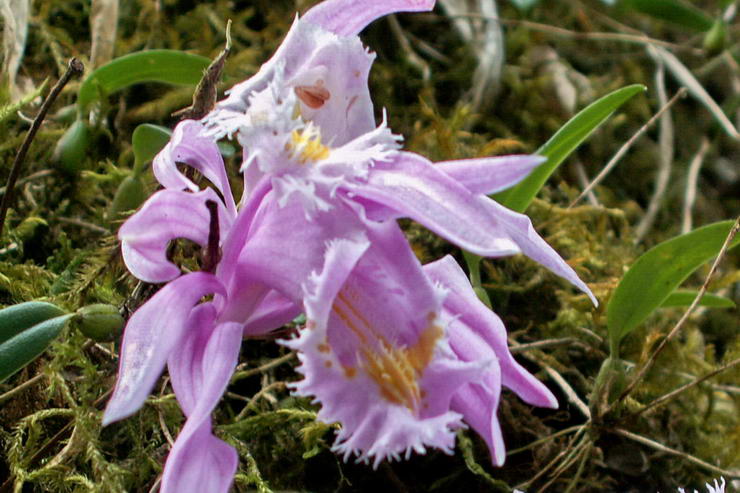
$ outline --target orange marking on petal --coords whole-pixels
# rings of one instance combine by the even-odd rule
[[[318,351],[322,353],[329,353],[331,349],[329,345],[324,343],[322,343],[317,346]]]
[[[315,85],[307,86],[295,86],[294,91],[299,99],[310,108],[315,109],[321,108],[331,96],[330,92],[321,84],[317,82]]]
[[[328,360],[326,360],[324,364],[325,367],[330,368],[332,367],[332,361]]]

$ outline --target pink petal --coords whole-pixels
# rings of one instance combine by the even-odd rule
[[[586,284],[580,280],[575,272],[535,231],[528,217],[509,210],[484,195],[476,195],[423,157],[410,153],[399,153],[398,158],[388,163],[378,163],[371,169],[367,184],[347,186],[347,190],[396,211],[400,215],[410,217],[461,248],[481,256],[493,257],[523,253],[573,284],[588,295],[594,303],[599,304]],[[383,216],[376,206],[369,210],[369,216],[376,220]]]
[[[193,326],[180,350],[170,355],[169,365],[173,386],[188,418],[169,455],[164,469],[161,492],[166,493],[196,493],[203,492],[228,493],[237,466],[238,456],[233,448],[212,435],[210,414],[220,399],[227,386],[237,362],[241,343],[242,329],[241,324],[230,322],[212,326],[213,314],[206,310],[200,310],[199,314],[193,317]]]
[[[215,142],[211,139],[200,135],[204,128],[201,123],[193,120],[184,120],[177,125],[170,141],[160,153],[153,160],[153,170],[157,179],[164,187],[179,190],[187,189],[193,192],[199,191],[198,186],[185,176],[177,167],[177,163],[185,163],[196,169],[214,184],[224,198],[224,203],[232,218],[236,213],[236,208],[221,154]]]
[[[435,0],[325,0],[311,9],[304,15],[303,20],[322,27],[341,36],[356,35],[370,23],[383,16],[398,12],[408,12],[431,11],[435,5]]]
[[[196,272],[182,276],[166,285],[135,312],[129,320],[124,332],[120,355],[119,377],[112,396],[106,408],[103,419],[104,425],[124,418],[132,414],[142,405],[158,378],[170,353],[181,340],[188,323],[188,318],[193,308],[204,295],[215,293],[225,295],[222,285],[213,275],[203,272]]]
[[[305,308],[308,322],[298,338],[284,343],[298,351],[302,364],[298,370],[306,378],[294,385],[299,395],[314,396],[322,405],[318,418],[325,422],[339,422],[342,426],[333,449],[347,457],[355,453],[363,461],[372,460],[375,467],[385,458],[399,458],[401,454],[422,453],[429,447],[439,448],[449,453],[454,445],[454,430],[462,426],[460,415],[449,410],[452,395],[464,384],[478,381],[485,363],[468,363],[458,360],[445,341],[445,331],[436,317],[442,295],[426,278],[398,226],[393,222],[368,226],[369,249],[358,260],[359,246],[346,241],[333,242],[328,250],[324,267],[306,286]]]
[[[219,206],[218,213],[221,233],[229,230],[228,215],[216,193],[211,189],[206,189],[200,192],[193,193],[176,190],[161,190],[148,199],[142,207],[121,226],[118,233],[121,245],[124,262],[133,275],[146,282],[155,283],[168,281],[177,277],[180,273],[180,269],[167,259],[167,249],[170,241],[179,238],[186,238],[203,246],[207,245],[209,233],[210,213],[205,203],[209,200],[214,201]]]
[[[512,155],[496,157],[438,162],[433,165],[467,188],[472,194],[492,194],[506,189],[516,184],[527,176],[535,168],[544,162],[545,158],[533,155]]]
[[[557,401],[549,389],[526,370],[514,359],[509,350],[506,330],[500,318],[480,301],[473,290],[465,274],[453,258],[448,256],[424,266],[425,272],[430,278],[446,287],[449,291],[443,303],[446,317],[451,323],[449,327],[451,346],[466,361],[484,358],[488,359],[495,356],[501,369],[502,384],[511,389],[525,401],[531,404],[544,407],[557,408]]]
[[[502,226],[497,217],[484,211],[482,204],[489,199],[481,195],[474,195],[462,185],[437,168],[430,162],[419,155],[402,152],[392,162],[377,163],[371,168],[367,184],[346,187],[358,195],[372,200],[416,221],[465,250],[484,256],[503,256],[518,253],[519,249]]]

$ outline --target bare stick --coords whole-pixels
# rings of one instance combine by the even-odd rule
[[[734,360],[713,371],[666,394],[654,400],[630,415],[630,417],[638,415],[643,413],[650,409],[670,400],[674,398],[681,393],[719,374],[740,364],[740,357]]]
[[[639,243],[650,229],[659,210],[669,182],[674,155],[674,126],[670,111],[666,111],[659,119],[659,164],[653,193],[644,216],[636,227],[635,236],[635,242]],[[655,52],[655,48],[649,47],[648,51],[657,64],[655,78],[658,100],[661,106],[666,106],[668,99],[665,84],[665,69],[663,61]]]
[[[591,414],[588,405],[583,402],[575,391],[561,375],[551,367],[548,366],[544,368],[546,372],[556,383],[563,391],[566,395],[568,401],[576,407],[586,418],[591,419]]]
[[[616,401],[608,408],[607,413],[613,410],[613,408],[626,398],[652,367],[657,357],[662,351],[666,345],[678,332],[683,326],[699,303],[706,292],[709,284],[720,262],[724,257],[732,240],[740,229],[740,217],[738,217],[732,227],[703,284],[692,303],[668,335],[664,338],[656,349],[651,355],[643,367],[636,374]]]
[[[687,461],[697,465],[714,473],[731,478],[740,478],[740,471],[725,470],[701,460],[689,454],[671,448],[652,440],[639,435],[635,434],[623,429],[618,428],[613,430],[615,433],[652,448],[656,450],[680,457]]]
[[[552,25],[517,19],[509,19],[473,13],[466,14],[448,15],[449,18],[461,17],[474,18],[497,21],[504,25],[514,25],[523,27],[527,29],[543,32],[557,36],[575,39],[582,39],[598,41],[607,41],[624,42],[643,45],[654,45],[676,50],[689,51],[697,55],[703,54],[703,51],[692,47],[664,41],[648,37],[643,34],[632,34],[605,32],[582,32],[574,31]]]
[[[704,161],[706,154],[710,146],[710,142],[705,136],[702,140],[700,147],[690,164],[688,174],[684,202],[681,233],[685,234],[691,231],[692,227],[692,210],[695,202],[697,185],[699,172]]]
[[[572,208],[578,202],[605,178],[608,173],[613,169],[633,145],[652,125],[667,110],[681,97],[685,95],[687,91],[685,88],[681,88],[671,99],[671,100],[665,105],[638,130],[617,152],[601,171],[581,193],[580,195],[569,204],[568,208]]]
[[[5,193],[0,204],[0,239],[2,236],[3,228],[6,215],[12,201],[15,184],[18,178],[24,160],[32,142],[48,111],[68,81],[74,76],[81,74],[85,70],[83,65],[77,58],[72,58],[69,62],[67,70],[52,89],[44,101],[15,158],[7,182]]]

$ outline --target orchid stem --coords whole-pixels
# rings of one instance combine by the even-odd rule
[[[31,144],[49,109],[70,79],[76,75],[82,74],[84,70],[84,66],[78,59],[73,57],[69,62],[67,70],[52,89],[44,101],[27,134],[14,160],[7,183],[5,193],[0,204],[0,239],[2,236],[3,228],[6,215],[12,201],[15,184],[18,178],[22,166]]]

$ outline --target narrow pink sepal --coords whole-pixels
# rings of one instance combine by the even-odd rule
[[[190,312],[203,296],[214,293],[225,295],[222,285],[213,275],[203,272],[196,272],[182,276],[166,285],[133,314],[129,320],[125,329],[120,354],[119,377],[112,396],[107,405],[103,419],[103,426],[122,419],[134,413],[143,403],[159,377],[172,350],[181,340]]]
[[[319,26],[340,36],[349,36],[357,34],[373,21],[383,16],[398,12],[409,12],[432,11],[436,0],[325,0],[311,9],[303,16],[303,20]]]

